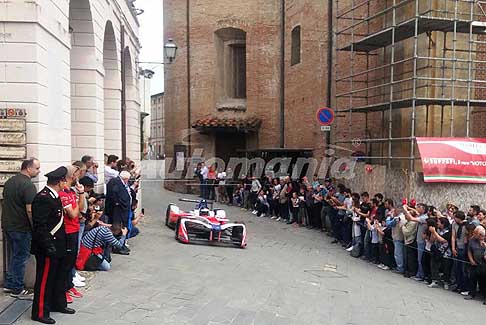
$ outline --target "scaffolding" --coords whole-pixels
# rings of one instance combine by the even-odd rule
[[[358,142],[366,146],[365,159],[370,163],[386,164],[390,167],[400,167],[415,170],[415,162],[418,158],[416,146],[416,136],[471,136],[471,110],[486,106],[486,79],[486,61],[486,1],[468,0],[337,0],[335,36],[337,53],[335,62],[336,108],[335,144],[352,148]]]

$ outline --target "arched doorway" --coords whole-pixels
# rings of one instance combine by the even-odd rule
[[[122,116],[122,125],[125,124],[126,157],[128,157],[135,161],[139,160],[140,156],[140,103],[138,98],[136,73],[133,67],[136,66],[132,60],[132,56],[129,48],[127,46],[124,51],[124,71],[125,93],[125,110],[124,119]]]
[[[121,79],[120,68],[118,62],[116,39],[112,23],[108,21],[105,27],[103,46],[103,60],[104,76],[103,80],[104,102],[104,150],[107,155],[114,154],[121,157],[122,146],[121,139],[122,135],[121,130],[121,109]]]
[[[71,0],[69,6],[69,29],[71,36],[70,63],[71,103],[71,160],[78,160],[84,155],[92,155],[98,160],[103,157],[103,136],[99,129],[99,124],[103,123],[103,105],[102,100],[99,95],[100,91],[97,81],[99,74],[96,57],[95,36],[91,8],[89,0]]]

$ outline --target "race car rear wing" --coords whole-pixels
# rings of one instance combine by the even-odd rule
[[[202,200],[189,199],[181,198],[178,200],[182,202],[187,202],[199,204]],[[213,210],[213,206],[214,202],[215,201],[205,200],[208,205],[209,205],[211,210]]]

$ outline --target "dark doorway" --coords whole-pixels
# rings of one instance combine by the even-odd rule
[[[222,159],[227,165],[231,157],[236,157],[238,158],[244,156],[244,152],[246,148],[246,135],[239,133],[215,133],[215,149],[216,157]]]

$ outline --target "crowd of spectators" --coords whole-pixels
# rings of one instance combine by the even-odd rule
[[[98,165],[91,156],[87,155],[67,166],[63,166],[47,174],[47,186],[38,193],[32,181],[40,172],[40,163],[38,159],[32,158],[24,161],[20,173],[12,177],[5,183],[2,211],[2,228],[5,234],[9,251],[5,283],[3,292],[20,299],[34,299],[32,319],[43,323],[54,324],[49,312],[54,311],[66,313],[74,313],[73,309],[66,307],[76,298],[82,298],[83,294],[77,289],[85,286],[85,278],[77,271],[108,271],[111,267],[112,254],[130,255],[128,240],[140,233],[137,225],[143,217],[143,212],[137,213],[140,171],[130,159],[121,160],[115,155],[105,156],[104,185],[99,181],[102,176]],[[24,288],[24,273],[31,253],[36,255],[37,265],[36,287],[33,292]],[[52,212],[61,222],[52,228]],[[56,237],[63,237],[62,246],[56,245]],[[63,278],[59,295],[57,290],[59,280]],[[51,208],[57,204],[60,206],[58,213]],[[57,263],[59,267],[52,267]]]
[[[467,299],[472,299],[480,294],[486,306],[486,212],[477,205],[470,206],[466,212],[460,210],[455,204],[447,203],[442,211],[438,208],[426,203],[417,203],[415,199],[407,199],[397,202],[378,193],[371,195],[367,192],[357,193],[342,184],[335,185],[329,177],[322,182],[315,176],[311,181],[306,177],[296,180],[286,177],[280,178],[264,177],[260,179],[243,175],[237,182],[220,172],[213,181],[207,182],[209,171],[216,169],[212,165],[209,169],[202,164],[195,169],[195,175],[201,180],[201,196],[206,199],[215,200],[220,203],[236,206],[249,211],[257,217],[264,217],[300,227],[322,231],[332,237],[332,244],[340,245],[354,257],[374,264],[380,269],[393,272],[424,283],[430,288],[442,288],[459,293]]]

